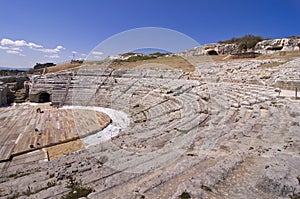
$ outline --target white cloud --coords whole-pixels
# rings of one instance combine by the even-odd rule
[[[9,50],[5,51],[10,54],[19,54],[19,52],[17,51]]]
[[[88,55],[86,54],[81,54],[81,56],[86,57]]]
[[[50,58],[55,58],[53,59],[59,58],[59,55],[55,54],[53,55],[45,55],[45,57]]]
[[[29,42],[28,45],[29,48],[43,48],[43,46],[41,45],[36,44],[31,42]]]
[[[0,44],[0,49],[5,50],[7,50],[5,51],[9,54],[15,54],[24,55],[20,53],[23,51],[21,48],[12,46],[1,46]],[[6,41],[4,40],[4,42],[2,42],[3,40],[2,41],[1,39],[1,43],[11,43],[10,41]]]
[[[94,56],[94,58],[101,59],[103,57],[99,56]]]
[[[62,50],[63,50],[67,49],[62,46],[55,46],[57,47],[52,49],[50,48],[34,48],[34,50],[35,50],[46,53],[58,53]]]
[[[39,51],[46,53],[58,53],[62,50],[63,50],[67,49],[63,47],[64,46],[58,45],[56,48],[52,49],[43,48],[39,49],[33,49]]]
[[[92,53],[93,55],[97,55],[98,56],[103,54],[103,52],[93,51]]]
[[[79,52],[76,51],[72,51],[72,54],[77,54]]]
[[[23,46],[25,41],[21,40],[13,41],[9,39],[2,39],[0,42],[1,46],[0,44],[0,49],[5,50],[6,50],[6,53],[11,54],[22,56],[26,56],[20,52],[24,51],[19,47],[22,47]]]
[[[1,49],[5,50],[10,49],[9,47],[1,46],[0,45],[0,49]]]
[[[2,46],[14,46],[23,47],[28,45],[26,41],[22,40],[18,40],[14,41],[6,38],[3,38],[0,43],[1,43]]]
[[[57,53],[57,50],[53,49],[35,49],[35,50],[46,53]]]
[[[16,40],[14,43],[15,46],[23,47],[28,45],[26,41],[22,40]]]
[[[55,54],[56,55],[50,55],[49,58],[59,58],[59,55]]]
[[[66,49],[64,47],[59,45],[60,46],[58,46],[55,48],[61,50]]]
[[[21,51],[13,50],[7,50],[6,52],[9,54],[13,54],[21,56],[26,56],[23,54],[19,52]]]
[[[17,51],[21,52],[24,51],[20,48],[16,47],[11,47],[13,48],[8,48],[13,51]]]
[[[13,40],[6,38],[2,38],[0,42],[1,46],[0,47],[2,49],[7,49],[14,50],[11,48],[16,47],[29,47],[30,49],[46,53],[58,53],[62,50],[66,50],[65,49],[64,47],[60,45],[56,46],[57,47],[53,49],[49,48],[45,48],[41,45],[31,42],[27,42],[24,40],[17,40],[13,41]]]
[[[9,45],[14,45],[14,41],[13,41],[9,39],[3,38],[0,42],[0,43],[2,46]]]

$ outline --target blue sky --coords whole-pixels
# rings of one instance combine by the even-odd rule
[[[200,44],[211,43],[247,34],[253,34],[271,38],[285,37],[292,35],[300,35],[300,0],[253,0],[249,1],[235,0],[189,0],[185,1],[167,0],[108,0],[104,1],[98,0],[0,0],[0,66],[15,67],[31,67],[37,62],[44,62],[49,61],[57,63],[70,60],[72,55],[72,51],[76,51],[76,58],[84,57],[101,42],[114,35],[127,30],[144,27],[159,27],[171,29],[185,34],[195,40]]]

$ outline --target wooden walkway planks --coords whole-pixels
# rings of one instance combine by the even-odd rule
[[[23,105],[25,106],[17,106],[5,108],[0,108],[0,162],[10,159],[11,157],[23,154],[50,146],[60,144],[92,134],[105,128],[111,121],[108,115],[90,110],[59,109],[46,105],[42,104],[38,106]],[[44,113],[37,113],[36,110],[39,106]]]

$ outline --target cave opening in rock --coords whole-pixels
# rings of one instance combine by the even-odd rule
[[[46,92],[42,92],[39,96],[39,103],[51,102],[51,98],[50,94]]]
[[[218,54],[215,50],[211,50],[206,53],[209,55],[218,55]]]
[[[270,46],[272,47],[268,47],[267,50],[271,50],[278,51],[283,49],[283,46]]]

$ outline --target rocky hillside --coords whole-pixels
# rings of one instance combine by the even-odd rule
[[[244,43],[234,42],[230,43],[226,43],[222,42],[211,44],[206,44],[203,46],[199,46],[181,53],[178,53],[178,55],[183,56],[188,56],[211,55],[220,55],[233,54],[248,51],[253,51],[258,53],[267,54],[276,52],[281,51],[299,51],[300,47],[300,39],[298,38],[281,38],[279,39],[271,39],[263,40],[259,42],[256,43],[253,48],[247,48],[247,45]]]

